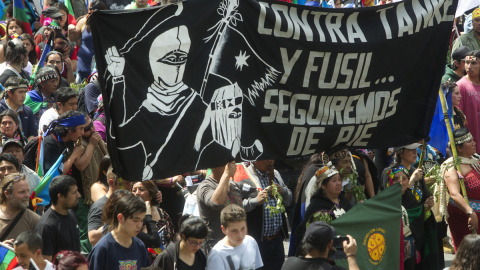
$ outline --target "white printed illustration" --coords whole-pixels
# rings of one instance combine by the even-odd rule
[[[135,129],[139,115],[145,116],[151,114],[166,133],[166,137],[161,137],[156,134],[143,134],[136,139],[116,138],[110,121],[109,134],[117,141],[118,151],[142,150],[144,164],[142,179],[147,180],[155,176],[155,166],[167,166],[172,160],[173,151],[181,151],[182,147],[196,150],[198,155],[190,157],[191,168],[196,169],[203,155],[212,147],[222,147],[229,151],[232,158],[246,160],[256,160],[263,152],[262,143],[256,139],[245,147],[242,138],[242,124],[243,102],[246,98],[253,106],[258,93],[274,83],[280,73],[262,60],[239,31],[234,28],[243,19],[237,11],[238,0],[224,0],[217,12],[224,17],[218,23],[209,29],[209,36],[204,39],[204,43],[213,44],[200,89],[193,89],[184,83],[184,76],[191,47],[190,33],[186,25],[175,26],[158,34],[160,26],[182,13],[183,8],[182,1],[176,4],[177,9],[174,15],[167,18],[151,27],[154,16],[164,8],[161,8],[152,15],[139,30],[139,34],[132,38],[119,50],[115,46],[109,47],[105,54],[107,69],[111,76],[105,76],[112,86],[109,104],[114,100],[123,102],[123,116],[120,123],[117,122],[115,129]],[[128,54],[134,46],[145,46],[145,40],[151,40],[148,35],[159,34],[149,46],[148,60],[153,77],[153,81],[147,91],[146,97],[137,109],[133,108],[129,104],[124,82],[130,78],[125,73],[126,58],[134,56]],[[230,64],[239,72],[249,67],[248,61],[253,58],[265,64],[266,72],[253,80],[250,86],[242,90],[238,83],[221,74],[222,65]],[[242,36],[249,50],[240,50],[231,61],[227,62],[222,59],[227,40],[232,33]],[[212,89],[208,82],[214,78],[223,80],[222,85]],[[156,136],[154,146],[148,143],[141,136]],[[205,97],[206,89],[214,94],[209,98]],[[141,35],[140,31],[144,33],[150,28],[146,35]],[[182,136],[182,142],[177,140]],[[187,126],[189,133],[185,133]]]

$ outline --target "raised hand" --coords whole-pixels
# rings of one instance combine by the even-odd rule
[[[115,46],[113,46],[109,48],[108,47],[105,57],[108,66],[107,67],[109,72],[114,76],[119,76],[123,74],[125,64],[125,60],[123,56],[120,56],[119,52]]]

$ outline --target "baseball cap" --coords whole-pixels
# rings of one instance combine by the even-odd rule
[[[403,149],[415,149],[421,146],[423,144],[417,143],[412,143],[412,144],[396,147],[394,149],[395,153],[396,152]]]
[[[468,47],[464,46],[461,46],[455,50],[452,54],[452,60],[456,60],[459,61],[464,59],[467,54],[471,51]]]
[[[57,7],[48,7],[42,11],[42,15],[44,15],[44,17],[49,17],[53,19],[57,19],[63,16],[63,15],[59,10]]]
[[[315,236],[316,241],[315,242],[320,245],[327,244],[331,241],[336,234],[335,228],[327,224],[326,222],[322,221],[318,221],[311,223],[307,228],[304,236],[305,240],[307,237],[312,235]]]
[[[22,143],[19,140],[15,139],[7,139],[2,145],[2,151],[3,151],[7,148],[12,145],[16,145],[20,147],[21,149],[22,147],[22,151],[24,150],[23,147]]]

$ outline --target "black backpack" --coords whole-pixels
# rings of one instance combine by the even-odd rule
[[[82,112],[86,112],[92,119],[95,112],[94,111],[91,113],[87,110],[85,102],[85,87],[81,89],[80,89],[78,93],[78,105],[77,110]],[[92,81],[98,89],[101,89],[100,85],[98,81],[99,80],[95,80],[93,81]]]
[[[37,154],[38,150],[39,136],[37,136],[29,142],[27,144],[24,148],[24,161],[21,163],[34,171],[36,170]]]

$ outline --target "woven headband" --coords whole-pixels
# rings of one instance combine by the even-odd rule
[[[455,138],[454,140],[456,145],[461,144],[470,140],[474,138],[473,137],[471,133],[470,132],[458,138]]]

